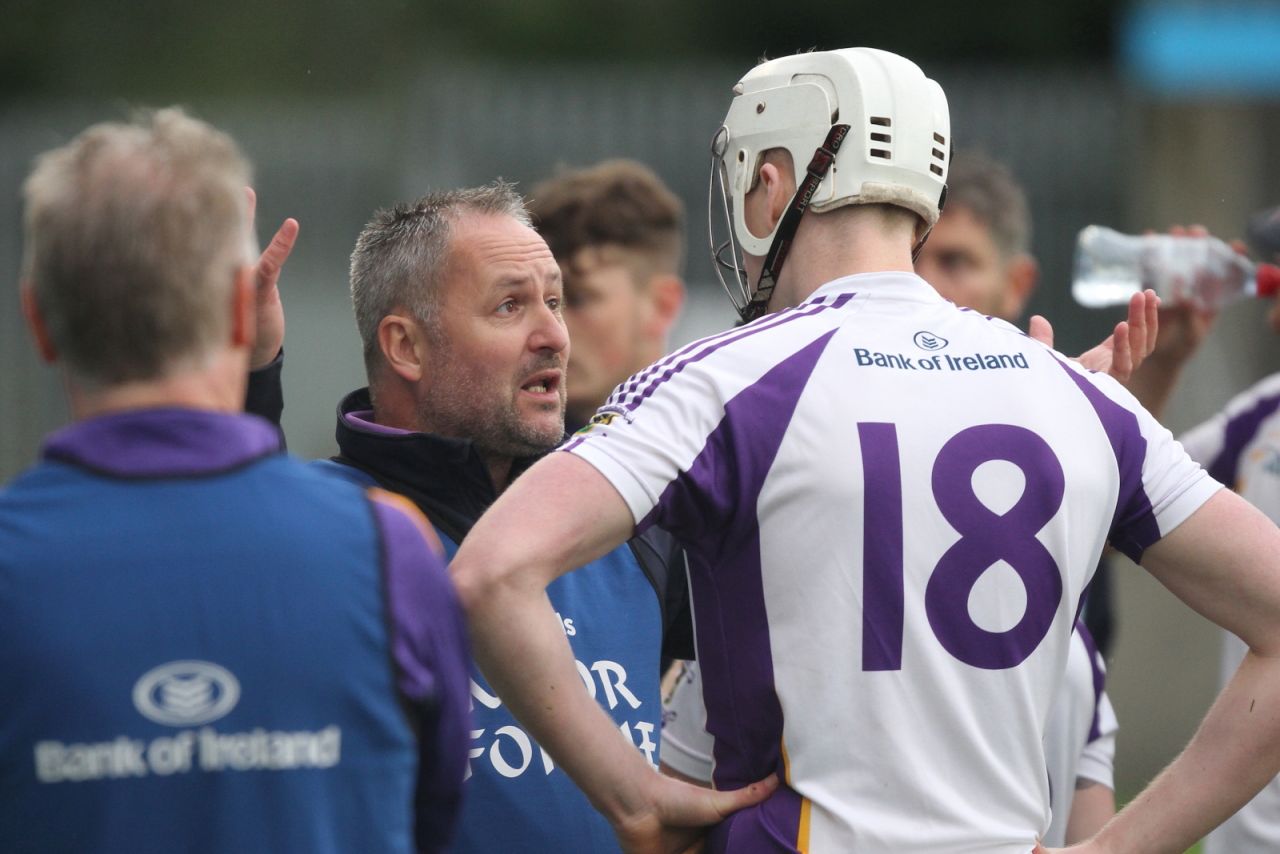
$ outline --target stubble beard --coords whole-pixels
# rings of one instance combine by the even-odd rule
[[[556,417],[549,427],[540,417],[536,423],[521,417],[518,386],[508,386],[501,398],[491,382],[477,381],[463,372],[460,380],[440,385],[430,399],[419,401],[418,418],[421,425],[434,425],[431,432],[470,440],[481,454],[488,458],[503,457],[515,459],[543,454],[555,448],[563,440],[566,399],[566,387],[563,374],[558,389],[558,401],[554,404],[539,405],[538,409],[543,415],[554,407]],[[539,370],[563,367],[563,359],[542,359],[520,370],[522,377]],[[455,375],[453,360],[447,357],[437,370]]]

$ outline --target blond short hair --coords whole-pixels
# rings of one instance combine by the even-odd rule
[[[53,343],[72,375],[97,386],[158,378],[202,362],[230,331],[230,299],[236,269],[253,261],[253,247],[245,188],[251,179],[249,165],[229,136],[175,108],[138,114],[130,123],[108,122],[91,126],[66,145],[40,155],[24,186],[24,278],[29,282]]]

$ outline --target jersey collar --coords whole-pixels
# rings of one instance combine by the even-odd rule
[[[935,289],[915,273],[894,271],[855,274],[838,278],[826,283],[813,292],[801,305],[807,304],[821,297],[832,297],[843,294],[855,294],[871,297],[885,297],[923,302],[946,302]]]

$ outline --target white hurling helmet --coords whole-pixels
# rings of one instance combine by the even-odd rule
[[[712,143],[712,171],[709,206],[712,253],[720,280],[744,321],[763,315],[801,217],[808,207],[819,213],[846,205],[888,203],[913,211],[931,228],[941,212],[949,163],[950,129],[948,108],[943,90],[908,59],[872,48],[850,48],[834,51],[805,53],[764,62],[750,71],[734,87],[734,100]],[[743,200],[756,181],[764,152],[777,148],[787,149],[794,163],[797,193],[772,233],[758,238],[745,227]],[[766,258],[760,280],[753,287],[741,266],[741,251]],[[729,237],[718,241],[714,211],[721,207]]]

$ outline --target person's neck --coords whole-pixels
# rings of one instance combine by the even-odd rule
[[[514,461],[511,457],[492,455],[477,448],[477,451],[489,472],[490,478],[494,487],[495,495],[501,495],[509,485]]]
[[[910,238],[905,235],[897,236],[887,235],[879,223],[869,218],[821,216],[803,219],[770,304],[773,311],[798,305],[826,283],[843,277],[865,273],[896,272],[913,272]]]
[[[416,401],[401,387],[391,385],[379,388],[376,392],[371,387],[372,415],[374,423],[387,427],[414,432],[448,437],[449,433],[439,431],[421,417]],[[509,484],[514,459],[506,455],[497,455],[475,445],[476,451],[487,471],[496,494],[501,494]]]
[[[228,413],[243,412],[248,367],[244,354],[227,353],[214,358],[210,364],[199,368],[179,371],[157,379],[127,382],[105,386],[83,383],[70,375],[65,379],[73,419],[81,420],[122,411],[155,408],[186,408]]]

